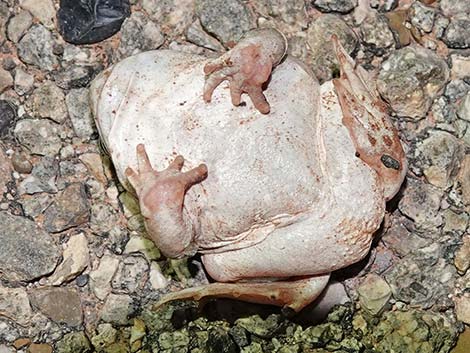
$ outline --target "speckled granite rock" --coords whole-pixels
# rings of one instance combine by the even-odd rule
[[[339,69],[331,39],[331,35],[337,35],[341,43],[350,55],[354,52],[358,43],[356,36],[350,27],[339,17],[334,15],[327,14],[318,18],[310,24],[307,34],[307,42],[311,49],[312,63],[312,67],[315,74],[319,80],[324,81],[331,79],[334,74],[338,74]]]
[[[449,77],[449,71],[446,63],[432,51],[419,47],[415,46],[403,48],[394,52],[382,65],[377,82],[378,89],[383,98],[388,101],[392,108],[399,115],[410,117],[416,119],[424,118],[434,99],[442,93],[445,84]]]
[[[55,269],[60,254],[52,239],[48,233],[37,227],[35,223],[23,217],[13,216],[5,212],[0,212],[0,242],[2,245],[0,248],[0,265],[1,277],[7,280],[11,280],[30,281],[50,273]]]

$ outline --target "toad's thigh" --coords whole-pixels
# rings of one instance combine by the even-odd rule
[[[217,254],[207,254],[203,256],[203,262],[209,274],[217,281],[236,281],[241,279],[258,278],[282,278],[298,276],[324,274],[349,265],[360,260],[368,253],[373,235],[380,225],[384,213],[379,211],[372,217],[354,219],[338,213],[326,215],[319,213],[312,213],[302,221],[273,231],[264,241],[251,247]]]

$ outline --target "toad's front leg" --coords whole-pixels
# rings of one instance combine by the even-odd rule
[[[283,34],[272,28],[252,30],[232,49],[217,59],[212,61],[205,65],[204,70],[206,77],[203,96],[206,102],[210,102],[214,90],[222,81],[226,80],[230,81],[230,90],[232,103],[237,106],[241,103],[241,93],[247,93],[250,97],[256,109],[265,114],[269,113],[270,107],[263,93],[263,84],[267,82],[270,76],[272,69],[281,61],[285,54],[287,49],[287,41]]]
[[[147,230],[152,239],[165,256],[176,258],[193,255],[197,251],[194,241],[194,226],[189,218],[184,215],[183,206],[185,193],[191,186],[204,180],[207,176],[207,167],[202,164],[197,167],[186,172],[181,172],[184,162],[183,156],[177,156],[167,169],[159,172],[153,169],[143,144],[138,144],[137,149],[138,170],[134,171],[131,167],[126,169],[126,175],[137,194]]]

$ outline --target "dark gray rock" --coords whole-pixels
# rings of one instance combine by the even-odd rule
[[[52,71],[58,64],[57,59],[53,53],[53,45],[54,41],[51,32],[41,25],[35,25],[23,36],[18,45],[18,54],[21,60],[28,64],[32,64],[37,66],[41,69],[47,71]]]
[[[339,68],[331,39],[332,35],[336,35],[347,52],[351,54],[356,50],[358,43],[358,39],[350,27],[339,17],[335,15],[327,14],[317,19],[310,24],[307,34],[307,42],[311,50],[312,66],[314,72],[317,78],[321,81],[326,81],[332,78],[334,72],[338,72]]]
[[[245,3],[239,0],[196,0],[196,13],[200,19],[202,25],[209,33],[214,35],[225,45],[230,42],[238,42],[241,37],[248,31],[256,27],[255,17]]]
[[[449,71],[446,63],[432,51],[417,46],[415,47],[406,47],[393,52],[387,60],[382,65],[377,81],[377,88],[384,99],[389,102],[392,108],[398,115],[410,117],[418,119],[425,117],[434,99],[438,97],[443,91],[445,84],[449,77]]]
[[[4,100],[0,100],[0,137],[6,136],[10,131],[13,126],[17,116],[17,107],[11,102]]]
[[[0,277],[9,280],[30,281],[51,273],[56,267],[60,254],[52,239],[48,233],[37,227],[35,223],[23,217],[18,216],[14,216],[4,212],[0,212],[0,242],[2,245],[0,248]]]
[[[444,34],[443,39],[447,46],[451,48],[460,49],[470,48],[470,19],[468,15],[460,15],[450,19],[450,22]]]
[[[84,185],[75,182],[58,194],[54,202],[45,210],[44,215],[45,219],[44,224],[46,230],[53,233],[63,231],[70,228],[75,227],[87,222],[89,219],[89,206]]]
[[[319,9],[324,12],[330,12],[347,13],[353,10],[357,5],[357,0],[312,0],[312,4]]]
[[[57,14],[58,28],[65,41],[75,44],[89,44],[99,42],[108,38],[119,31],[123,21],[130,15],[130,5],[128,0],[84,0],[80,1],[70,0],[60,0],[60,8]]]
[[[71,288],[53,287],[51,288],[35,289],[29,293],[30,300],[32,305],[37,308],[45,315],[55,322],[61,324],[65,324],[69,326],[79,326],[82,322],[82,314],[80,297],[78,291]]]

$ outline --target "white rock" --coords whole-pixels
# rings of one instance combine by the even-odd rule
[[[34,76],[29,74],[20,68],[17,68],[15,71],[14,89],[19,95],[23,95],[29,93],[30,93],[33,88],[34,82]]]
[[[23,10],[13,17],[8,23],[7,32],[9,39],[15,43],[17,43],[29,28],[32,24],[33,19],[31,15],[28,11]]]
[[[101,259],[100,263],[97,269],[90,273],[90,285],[93,292],[98,299],[104,300],[111,290],[111,281],[117,270],[119,265],[119,259],[116,258],[110,255],[104,255]]]
[[[89,256],[88,243],[85,235],[81,233],[70,238],[63,253],[63,260],[59,265],[49,280],[52,285],[59,285],[74,278],[84,270],[89,265]]]
[[[45,25],[47,28],[52,29],[54,28],[54,20],[56,12],[52,0],[24,0],[20,2],[20,6],[25,9],[29,11]]]
[[[0,66],[0,93],[1,93],[12,86],[13,84],[13,79],[10,73],[2,68]]]
[[[160,254],[154,243],[149,239],[144,237],[138,236],[132,236],[126,245],[124,252],[125,254],[129,254],[137,252],[143,253],[148,261],[157,260],[160,256]]]
[[[165,277],[161,271],[160,266],[155,262],[151,262],[150,266],[150,270],[149,279],[151,285],[154,290],[158,290],[167,287],[168,283],[168,279]]]
[[[2,316],[6,317],[23,326],[27,326],[30,322],[33,315],[28,296],[25,290],[21,288],[8,288],[0,287],[0,317]]]
[[[458,320],[470,325],[470,297],[465,295],[463,296],[454,298],[456,312],[457,318]]]

